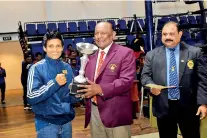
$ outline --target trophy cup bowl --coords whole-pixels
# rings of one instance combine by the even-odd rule
[[[90,55],[94,53],[98,50],[98,47],[97,46],[93,44],[80,42],[76,44],[76,47],[79,52],[83,54],[84,55],[80,58],[81,66],[79,71],[79,75],[75,77],[71,86],[70,87],[70,94],[76,95],[77,94],[85,94],[83,93],[77,93],[77,90],[83,89],[77,86],[80,85],[84,85],[88,84],[87,81],[87,80],[84,76],[85,72],[85,68],[89,59],[88,60],[88,55]]]

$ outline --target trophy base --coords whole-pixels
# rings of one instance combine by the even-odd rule
[[[73,82],[73,84],[71,86],[71,90],[70,94],[75,95],[82,95],[86,93],[84,92],[77,92],[78,90],[85,89],[85,88],[78,87],[78,85],[87,85],[88,83],[87,82],[83,83]]]

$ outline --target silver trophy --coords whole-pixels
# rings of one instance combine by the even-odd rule
[[[77,93],[77,89],[78,90],[83,88],[79,88],[78,85],[83,84],[81,85],[87,84],[87,80],[84,75],[85,73],[85,68],[89,59],[88,60],[88,55],[90,55],[94,53],[98,50],[98,47],[95,45],[89,43],[85,43],[81,42],[76,44],[76,47],[79,52],[83,54],[84,55],[80,58],[81,64],[81,66],[79,71],[79,75],[74,78],[72,85],[70,85],[70,94],[76,95],[77,94],[84,94],[82,93]]]

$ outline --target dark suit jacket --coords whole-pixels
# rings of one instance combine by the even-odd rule
[[[29,68],[30,68],[32,64],[26,62],[22,62],[22,67],[21,80],[22,85],[25,87],[27,86],[27,81]]]
[[[0,67],[0,84],[6,83],[5,82],[6,72],[4,68]]]
[[[134,76],[136,71],[135,60],[134,56],[133,51],[128,48],[113,43],[106,56],[103,64],[100,70],[99,75],[96,80],[96,83],[100,85],[103,91],[104,96],[97,96],[98,109],[100,114],[100,117],[104,125],[109,128],[126,125],[129,125],[133,123],[132,114],[132,104],[130,91],[134,80]],[[85,71],[85,75],[88,79],[93,81],[95,72],[97,58],[98,56],[98,50],[95,54],[89,57],[89,61],[86,67]],[[85,120],[85,128],[89,124],[91,116],[91,99],[87,99],[86,107]]]
[[[200,74],[200,70],[202,65],[200,64],[199,57],[201,56],[201,52],[200,49],[192,46],[190,46],[184,43],[180,43],[180,48],[179,71],[179,78],[180,94],[180,98],[181,104],[186,111],[186,115],[187,114],[191,113],[196,114],[197,106],[198,108],[197,104],[204,104],[207,99],[205,99],[205,91],[202,90],[197,87],[202,87],[203,83],[202,85],[200,81],[198,81],[198,75]],[[167,76],[166,53],[165,46],[161,46],[147,53],[144,66],[141,77],[141,81],[143,85],[150,84],[150,83],[155,84],[166,86],[167,86]],[[152,102],[153,108],[153,115],[159,118],[163,116],[168,114],[168,90],[166,89],[161,91],[161,94],[157,96],[153,95],[153,104]],[[192,64],[193,61],[193,66],[188,64],[190,60]],[[199,99],[199,101],[196,100]]]

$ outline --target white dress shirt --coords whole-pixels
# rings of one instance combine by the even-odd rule
[[[104,60],[110,48],[113,43],[113,41],[111,44],[104,49],[103,50],[99,48],[97,61],[96,62],[96,67],[95,71],[94,80],[96,79],[97,71],[100,57],[102,51],[104,51],[104,53],[105,53],[103,58]]]

